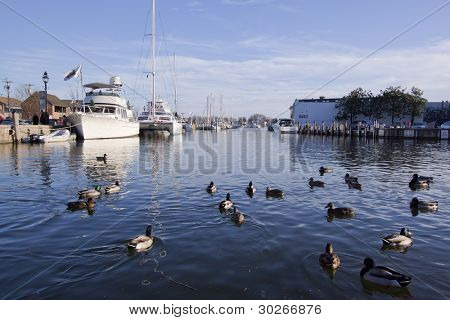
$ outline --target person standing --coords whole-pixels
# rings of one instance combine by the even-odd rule
[[[33,116],[32,121],[33,125],[38,125],[39,123],[39,118],[37,114],[33,114],[35,115]]]

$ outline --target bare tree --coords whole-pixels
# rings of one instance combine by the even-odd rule
[[[14,97],[19,100],[23,101],[33,94],[32,85],[22,85],[14,89]]]

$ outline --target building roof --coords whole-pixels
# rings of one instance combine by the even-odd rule
[[[296,99],[296,102],[336,102],[342,99],[340,98],[319,98],[317,99]]]
[[[21,106],[19,105],[23,102],[19,100],[14,98],[9,98],[9,102],[11,106]],[[0,96],[0,104],[8,105],[8,98],[6,97]]]

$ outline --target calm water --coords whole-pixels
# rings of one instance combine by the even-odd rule
[[[0,284],[0,298],[15,299],[288,299],[442,299],[450,297],[449,238],[450,179],[449,144],[428,142],[347,140],[316,137],[281,136],[262,130],[243,130],[216,133],[198,132],[173,138],[130,139],[30,146],[0,145]],[[407,290],[387,291],[362,285],[359,277],[362,261],[368,255],[378,264],[390,266],[412,276],[413,281]],[[76,200],[77,190],[99,184],[110,184],[117,180],[123,183],[122,193],[98,198],[94,214],[66,211],[66,202]],[[405,225],[414,233],[414,245],[406,252],[382,251],[380,237],[400,230]],[[152,224],[157,240],[152,249],[144,253],[129,252],[126,246],[128,239],[145,232],[146,224]],[[318,256],[330,241],[341,258],[341,267],[333,277],[319,267]],[[235,226],[227,216],[219,212],[218,204],[228,192],[247,218],[242,226]],[[325,205],[330,202],[355,208],[357,212],[355,219],[327,221]],[[412,215],[408,202],[415,196],[439,201],[440,210],[436,213]],[[413,172],[436,177],[429,191],[412,192],[407,186]],[[342,179],[347,172],[360,177],[363,191],[348,189]],[[285,190],[285,200],[266,199],[264,191],[268,185]],[[310,189],[306,182],[310,176],[326,182],[326,188]],[[213,197],[204,191],[211,179],[215,181],[218,191]],[[244,191],[250,179],[258,190],[252,199]],[[334,167],[334,172],[320,177],[317,170],[322,165]],[[95,157],[105,153],[111,158],[107,163],[97,162]]]

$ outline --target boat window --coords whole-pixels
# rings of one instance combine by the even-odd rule
[[[113,114],[115,113],[115,109],[117,108],[109,107],[105,107],[104,112],[104,113],[109,114]]]
[[[92,106],[89,108],[91,112],[96,113],[101,113],[103,112],[103,108],[101,107],[92,107]]]

